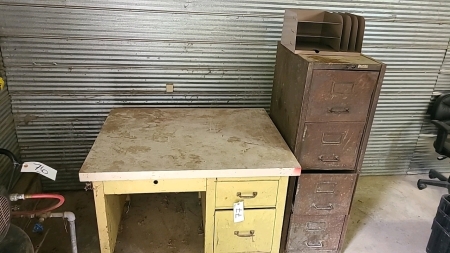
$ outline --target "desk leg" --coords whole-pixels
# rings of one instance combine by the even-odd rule
[[[103,182],[93,182],[94,197],[96,210],[97,221],[101,253],[113,253],[114,251],[116,241],[120,222],[124,204],[126,199],[126,195],[104,195]]]
[[[278,194],[276,206],[276,215],[274,227],[274,233],[273,240],[272,249],[271,253],[278,253],[280,252],[282,232],[284,217],[284,216],[286,201],[288,186],[289,177],[281,177],[279,181],[278,192]]]
[[[216,197],[215,199],[216,189],[216,179],[214,178],[212,179],[207,179],[206,196],[202,202],[204,210],[204,224],[205,246],[204,253],[214,253],[214,238],[215,216],[215,205]]]

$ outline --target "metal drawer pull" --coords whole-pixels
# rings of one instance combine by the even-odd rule
[[[342,114],[345,113],[350,113],[349,108],[329,108],[328,111],[330,113]]]
[[[237,192],[236,196],[243,199],[247,199],[254,198],[256,197],[258,193],[256,192],[254,192],[250,195],[244,195],[240,192]]]
[[[317,210],[332,210],[334,209],[333,204],[329,203],[327,206],[321,206],[323,207],[318,206],[314,203],[313,202],[312,207],[315,208]]]
[[[255,231],[254,230],[250,230],[249,233],[245,234],[240,234],[240,232],[238,231],[234,231],[234,235],[238,236],[239,237],[253,237],[255,233]]]
[[[314,243],[306,242],[306,246],[310,248],[322,248],[323,246],[323,245],[322,241],[318,241],[320,242]]]
[[[333,158],[329,159],[326,158],[322,155],[318,157],[320,161],[325,162],[338,162],[340,161],[339,156],[334,156]]]

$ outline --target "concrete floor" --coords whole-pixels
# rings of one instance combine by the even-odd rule
[[[358,186],[352,209],[351,216],[344,249],[344,253],[414,253],[425,252],[426,245],[431,232],[431,226],[441,195],[445,194],[446,190],[442,188],[430,187],[420,192],[416,187],[417,178],[427,178],[427,174],[417,176],[381,176],[361,177]],[[182,193],[178,194],[133,195],[129,212],[124,215],[116,249],[116,253],[124,252],[181,253],[199,253],[203,243],[203,232],[201,226],[200,208],[196,193]],[[92,192],[65,192],[67,201],[61,209],[75,212],[77,219],[78,244],[80,253],[99,253],[98,238]],[[62,220],[56,219],[45,220],[44,226],[49,232],[39,251],[45,253],[57,253],[70,252],[70,241]],[[32,240],[36,244],[42,241],[44,235],[32,234]],[[27,224],[26,220],[16,221],[23,226]],[[28,225],[27,231],[31,231],[34,222]]]
[[[427,178],[427,175],[410,175],[408,176],[395,176],[361,177],[356,192],[350,218],[350,222],[346,238],[345,253],[358,253],[362,252],[371,253],[379,252],[408,253],[424,253],[431,231],[431,227],[441,196],[447,193],[447,189],[435,187],[429,187],[421,191],[417,189],[416,183],[419,178]]]

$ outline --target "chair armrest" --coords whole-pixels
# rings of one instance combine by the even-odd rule
[[[436,152],[440,154],[442,154],[444,150],[445,143],[448,135],[450,132],[450,126],[447,124],[441,121],[435,120],[430,121],[438,128],[438,131],[436,140],[435,144]]]

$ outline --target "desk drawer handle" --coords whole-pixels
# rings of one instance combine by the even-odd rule
[[[234,231],[234,235],[238,236],[239,237],[253,237],[255,233],[255,231],[254,230],[250,230],[249,232],[245,234],[240,234],[242,233],[238,231]]]
[[[314,203],[313,202],[312,207],[315,208],[317,210],[332,210],[334,209],[333,204],[330,203],[326,206],[318,206]]]
[[[320,161],[325,162],[338,162],[340,161],[339,156],[333,156],[333,158],[329,159],[326,158],[322,155],[318,157]]]
[[[323,245],[322,241],[318,241],[320,242],[314,243],[306,242],[306,246],[310,248],[322,248],[323,246]]]
[[[329,108],[328,111],[329,113],[342,114],[350,113],[350,112],[349,108]]]
[[[250,195],[244,195],[240,192],[237,192],[236,196],[243,199],[247,199],[254,198],[256,197],[258,193],[256,192],[254,192]]]

